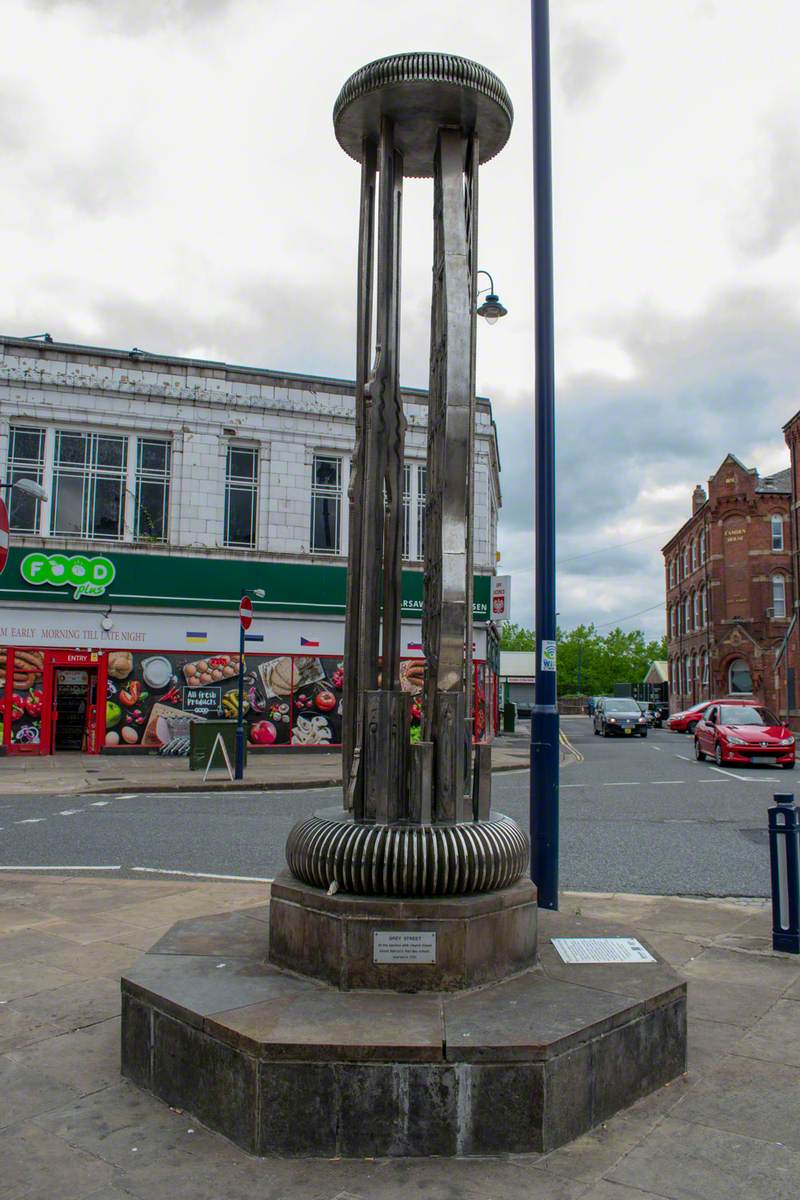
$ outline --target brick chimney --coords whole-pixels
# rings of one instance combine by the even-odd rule
[[[705,504],[707,497],[705,490],[699,483],[695,488],[692,495],[692,508],[693,514],[697,513],[700,508]]]

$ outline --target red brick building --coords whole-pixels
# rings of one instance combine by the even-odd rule
[[[670,702],[671,711],[678,711],[706,698],[748,695],[787,717],[795,706],[790,665],[797,661],[790,644],[797,591],[797,538],[792,539],[792,523],[798,520],[797,504],[792,502],[792,477],[796,482],[794,497],[800,496],[800,456],[793,451],[793,468],[762,479],[755,469],[746,467],[730,453],[708,482],[708,494],[699,484],[692,493],[693,514],[664,547]],[[800,445],[800,412],[785,434],[792,447]]]

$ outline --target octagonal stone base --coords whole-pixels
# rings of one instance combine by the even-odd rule
[[[269,958],[274,964],[316,977],[340,989],[389,989],[397,991],[446,991],[462,989],[507,977],[535,964],[537,944],[536,888],[526,879],[500,891],[429,899],[361,896],[338,893],[334,895],[297,880],[286,869],[273,881],[271,893],[271,925]],[[435,962],[375,962],[374,936],[380,934],[434,934]]]
[[[178,922],[122,979],[122,1074],[255,1154],[307,1156],[482,1155],[550,1150],[568,1141],[686,1070],[686,986],[665,963],[574,966],[561,963],[551,945],[544,946],[539,966],[472,991],[404,994],[391,991],[341,991],[276,967],[267,960],[269,909],[265,907]],[[558,935],[601,936],[617,931],[556,915]]]

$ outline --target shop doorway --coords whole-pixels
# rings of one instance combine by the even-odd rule
[[[98,673],[96,669],[55,669],[54,676],[52,727],[52,752],[73,751],[85,751],[94,745],[95,737]]]

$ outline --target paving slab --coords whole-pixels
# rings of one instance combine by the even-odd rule
[[[11,1011],[30,1021],[38,1021],[59,1033],[69,1032],[104,1020],[117,1014],[119,1010],[119,988],[117,980],[96,978],[92,980],[71,983],[58,988],[47,990],[12,1001],[7,1007]]]
[[[708,1127],[668,1118],[609,1172],[609,1180],[640,1188],[647,1194],[675,1200],[796,1200],[800,1175],[800,1154],[784,1145],[778,1145]]]
[[[24,1063],[83,1095],[100,1090],[120,1080],[120,1017],[116,1016],[71,1033],[59,1035],[26,1047],[9,1051],[9,1057],[17,1063]]]
[[[713,1068],[695,1084],[670,1114],[678,1120],[706,1125],[738,1135],[779,1143],[800,1151],[800,1068],[730,1055]]]
[[[52,1200],[57,1195],[59,1200],[76,1200],[112,1181],[114,1170],[109,1164],[70,1146],[63,1140],[30,1122],[8,1128],[0,1134],[0,1200]]]
[[[779,999],[761,1019],[755,1023],[747,1033],[731,1047],[733,1054],[800,1067],[800,996],[796,999]]]
[[[59,1081],[51,1075],[28,1063],[17,1060],[8,1055],[1,1055],[0,1060],[0,1094],[3,1098],[0,1108],[0,1130],[48,1111],[74,1102],[80,1098],[79,1091]]]

